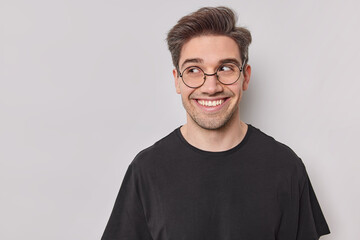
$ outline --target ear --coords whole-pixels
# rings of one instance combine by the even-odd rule
[[[175,67],[173,70],[173,74],[175,85],[176,91],[179,95],[181,93],[180,88],[180,82],[179,78],[180,78],[178,75],[178,73]]]
[[[246,65],[244,71],[243,70],[244,79],[242,87],[243,91],[247,90],[248,89],[251,73],[251,66],[247,64]]]

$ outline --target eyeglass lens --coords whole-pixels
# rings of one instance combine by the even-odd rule
[[[237,65],[231,63],[227,63],[220,66],[217,70],[216,74],[215,74],[220,82],[227,85],[232,84],[237,81],[240,76],[241,72],[241,71]],[[206,74],[206,76],[204,72],[200,67],[192,66],[185,69],[182,74],[182,78],[185,84],[190,87],[200,87],[205,81],[208,76],[213,74]]]

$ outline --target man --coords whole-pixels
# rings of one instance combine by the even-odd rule
[[[181,96],[187,115],[187,122],[150,147],[140,152],[130,164],[126,173],[113,210],[102,239],[137,240],[266,240],[312,240],[330,232],[312,187],[303,162],[290,148],[252,126],[240,120],[239,105],[244,91],[248,88],[252,69],[248,63],[248,47],[251,42],[251,35],[248,30],[235,26],[236,20],[234,13],[226,7],[203,8],[181,19],[170,31],[167,39],[175,68],[173,72],[176,90]]]

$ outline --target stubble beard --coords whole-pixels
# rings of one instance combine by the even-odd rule
[[[183,99],[183,105],[187,113],[196,124],[200,127],[207,130],[217,130],[222,128],[225,127],[238,111],[236,111],[239,106],[239,104],[238,103],[230,109],[222,113],[217,114],[213,116],[211,114],[208,116],[204,115],[203,117],[201,113],[196,113],[192,108],[191,103],[186,103]]]

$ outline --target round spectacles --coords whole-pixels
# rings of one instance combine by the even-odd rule
[[[179,75],[182,79],[185,85],[191,88],[198,88],[202,86],[205,82],[207,76],[211,76],[215,75],[220,83],[226,85],[230,85],[235,83],[240,77],[244,67],[245,61],[244,62],[240,69],[236,64],[232,63],[226,63],[221,65],[217,68],[216,72],[212,74],[208,74],[203,71],[200,67],[194,66],[190,66],[184,69]]]

